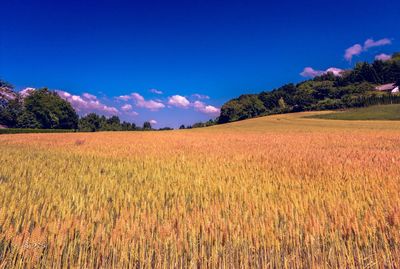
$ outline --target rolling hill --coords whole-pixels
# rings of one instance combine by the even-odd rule
[[[318,76],[313,79],[294,84],[288,84],[271,91],[265,91],[258,94],[244,94],[225,103],[222,107],[218,123],[224,123],[266,115],[305,111],[324,110],[340,109],[356,107],[361,107],[379,104],[383,104],[400,103],[400,94],[391,94],[391,91],[381,91],[379,85],[386,84],[395,84],[400,85],[400,53],[395,53],[391,59],[386,61],[377,60],[370,64],[366,62],[357,64],[353,69],[335,73],[331,72]]]

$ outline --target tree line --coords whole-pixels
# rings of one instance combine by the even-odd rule
[[[339,77],[330,72],[306,81],[296,84],[291,83],[270,91],[264,91],[258,94],[248,94],[242,95],[225,103],[221,108],[221,113],[217,123],[225,123],[259,116],[282,113],[318,110],[338,109],[362,106],[367,106],[373,104],[400,103],[400,96],[393,96],[386,92],[379,92],[375,90],[376,85],[391,83],[395,83],[400,86],[400,53],[395,53],[391,60],[385,61],[376,60],[372,64],[365,62],[357,63],[354,69],[343,71]]]
[[[100,116],[95,113],[90,113],[85,116],[80,118],[78,124],[78,130],[87,132],[104,131],[126,131],[153,130],[151,123],[147,121],[143,123],[142,127],[138,126],[134,123],[123,121],[121,122],[118,116],[112,116],[107,119],[104,115]],[[164,127],[159,130],[172,130],[172,128]]]
[[[9,90],[13,88],[12,85],[4,81],[0,80],[0,88],[7,89],[10,98],[0,98],[0,124],[12,128],[41,129],[55,129],[64,130],[71,129],[79,131],[91,132],[98,131],[121,131],[144,130],[153,130],[150,122],[146,121],[142,127],[136,126],[136,124],[120,120],[118,116],[112,116],[108,118],[92,113],[80,118],[69,102],[63,99],[56,93],[45,88],[33,91],[26,97]],[[163,128],[163,130],[168,130],[173,128]]]
[[[198,128],[260,116],[273,114],[317,110],[337,109],[391,103],[400,103],[400,96],[384,92],[379,92],[375,90],[376,85],[388,83],[395,83],[400,86],[400,53],[395,53],[391,60],[385,61],[376,60],[372,64],[365,62],[357,63],[354,69],[343,71],[339,77],[330,72],[306,81],[296,84],[291,83],[270,91],[264,91],[258,94],[245,94],[229,101],[222,106],[220,116],[215,120],[210,120],[206,122],[199,122],[189,126],[180,125],[180,129]],[[5,98],[0,93],[0,124],[12,128],[49,129],[72,129],[80,131],[116,131],[153,130],[150,122],[144,122],[143,126],[138,126],[134,123],[121,121],[117,115],[109,118],[92,113],[80,118],[70,103],[63,99],[56,93],[45,88],[36,90],[24,97],[12,91],[12,85],[0,79],[0,89],[6,89],[8,94],[14,94],[14,98]],[[172,128],[166,127],[159,130],[171,130]]]

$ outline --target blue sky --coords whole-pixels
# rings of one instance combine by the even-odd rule
[[[91,111],[107,114],[117,113],[121,118],[141,124],[144,120],[156,120],[156,127],[171,126],[175,127],[209,119],[218,115],[218,109],[225,101],[244,93],[254,93],[275,88],[289,82],[297,82],[333,67],[343,69],[350,68],[358,61],[371,61],[379,54],[389,55],[400,50],[399,12],[400,8],[399,1],[271,1],[172,1],[81,1],[1,0],[2,20],[0,26],[0,77],[14,84],[18,90],[28,87],[57,89],[79,109],[81,114]],[[346,59],[345,50],[349,48]]]

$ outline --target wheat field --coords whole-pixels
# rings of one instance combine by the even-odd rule
[[[230,124],[199,129],[155,132],[122,132],[0,135],[0,268],[396,268],[400,267],[400,122],[370,121],[336,121],[302,118],[310,113],[300,113],[259,118]]]

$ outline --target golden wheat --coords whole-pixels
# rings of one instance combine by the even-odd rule
[[[0,267],[30,268],[34,267],[53,268],[69,267],[80,268],[255,268],[299,267],[308,268],[398,268],[400,261],[400,122],[356,122],[332,121],[302,118],[304,113],[260,118],[226,125],[194,130],[155,132],[39,134],[0,135]]]

